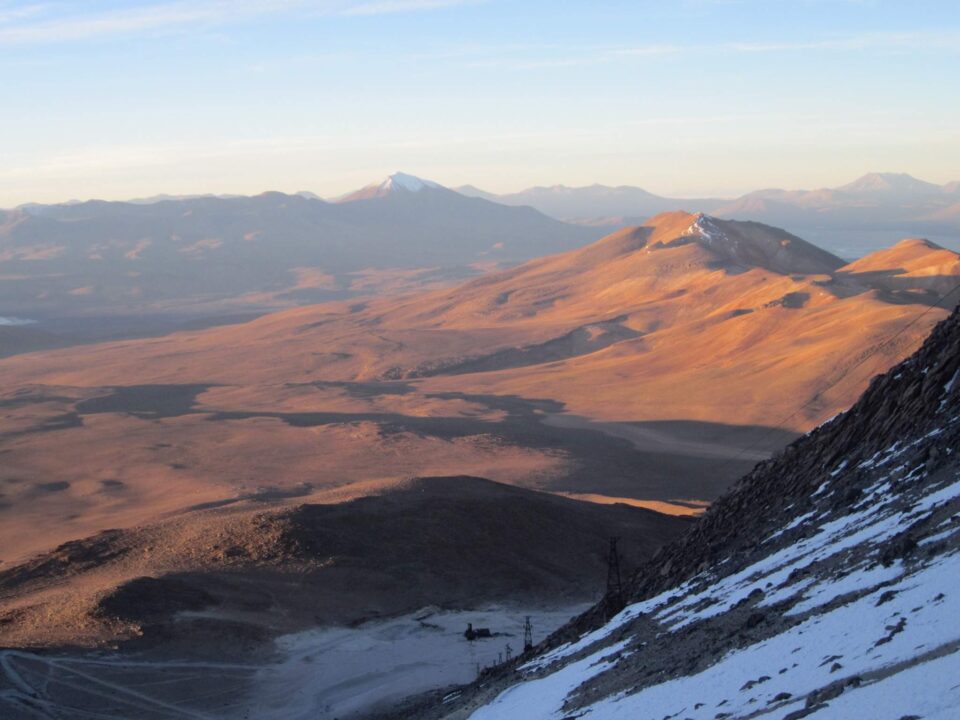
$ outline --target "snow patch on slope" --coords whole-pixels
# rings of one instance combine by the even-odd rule
[[[6,317],[0,316],[0,326],[22,326],[36,324],[37,321],[29,319],[14,317]]]
[[[572,714],[564,704],[611,662],[612,647],[643,652],[635,634],[611,646],[610,640],[641,618],[656,623],[661,635],[678,633],[696,624],[717,618],[754,598],[757,609],[786,604],[786,629],[748,647],[732,650],[705,670],[599,700],[572,715],[594,719],[685,718],[700,720],[754,716],[782,719],[815,706],[815,718],[900,717],[948,718],[960,716],[960,596],[955,580],[960,576],[959,523],[948,516],[920,543],[924,548],[946,543],[953,549],[903,560],[888,560],[883,553],[897,537],[960,498],[960,474],[943,483],[922,485],[923,466],[908,469],[905,455],[920,442],[942,432],[938,429],[913,442],[898,442],[848,472],[868,469],[877,474],[859,502],[847,511],[826,508],[805,515],[768,537],[765,543],[795,531],[802,535],[794,542],[729,576],[717,578],[708,571],[675,588],[626,608],[608,624],[519,668],[526,679],[471,716],[475,720],[512,717],[558,720]],[[920,488],[907,503],[892,488],[897,484]],[[848,464],[842,463],[830,477],[843,473]]]

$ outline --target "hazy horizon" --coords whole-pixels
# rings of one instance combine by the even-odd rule
[[[947,2],[896,3],[879,0],[800,0],[789,2],[686,0],[668,5],[648,2],[569,3],[558,13],[553,3],[456,0],[295,0],[90,2],[78,9],[62,4],[0,0],[0,74],[6,84],[0,206],[94,198],[117,200],[165,194],[257,194],[268,189],[336,196],[400,169],[451,187],[469,183],[498,194],[537,185],[633,185],[673,197],[734,196],[763,187],[810,188],[837,186],[871,171],[903,172],[940,184],[960,179],[960,96],[951,92],[960,42],[960,6]]]
[[[678,201],[704,199],[733,200],[748,192],[777,189],[796,191],[810,191],[826,188],[835,188],[849,183],[868,175],[908,175],[917,180],[943,185],[956,181],[950,180],[941,182],[900,171],[869,171],[822,186],[798,187],[783,185],[751,188],[737,195],[723,194],[709,196],[705,195],[663,193],[641,182],[627,182],[614,185],[600,182],[585,182],[573,184],[545,182],[496,190],[469,182],[454,185],[440,181],[434,178],[398,170],[396,172],[432,181],[447,189],[455,190],[462,187],[472,186],[477,189],[497,195],[507,195],[537,188],[564,187],[571,189],[579,189],[597,186],[614,188],[625,187],[640,189]],[[246,193],[234,193],[213,191],[193,193],[173,193],[159,192],[151,195],[106,197],[97,196],[64,198],[45,201],[30,201],[8,206],[0,205],[0,209],[8,209],[34,204],[67,204],[94,201],[119,202],[143,202],[171,198],[202,197],[250,197],[275,192],[291,195],[302,193],[312,193],[326,201],[333,201],[363,187],[380,183],[394,173],[389,173],[365,183],[343,188],[332,194],[322,195],[309,188],[285,189],[270,187]]]

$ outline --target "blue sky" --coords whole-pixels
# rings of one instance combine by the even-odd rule
[[[500,192],[538,184],[634,184],[665,195],[736,194],[760,187],[814,187],[840,184],[868,171],[905,171],[938,183],[960,178],[960,3],[868,0],[702,0],[603,2],[496,0],[182,0],[61,2],[0,0],[0,205],[94,197],[116,199],[164,193],[256,193],[268,189],[338,194],[400,169],[450,185],[469,183]]]

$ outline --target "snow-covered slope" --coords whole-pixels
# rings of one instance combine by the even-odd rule
[[[781,456],[760,465],[683,540],[667,548],[636,576],[630,604],[609,621],[590,630],[590,613],[517,664],[492,673],[461,694],[455,707],[424,706],[405,717],[454,717],[474,720],[591,718],[602,719],[838,718],[946,720],[960,715],[960,317],[956,312],[937,327],[918,353],[874,382],[855,407],[794,443]]]

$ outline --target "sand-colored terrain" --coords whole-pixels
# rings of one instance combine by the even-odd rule
[[[148,339],[99,344],[13,357],[0,362],[0,559],[8,565],[66,540],[255,499],[277,503],[319,502],[335,493],[347,496],[417,475],[475,474],[517,485],[568,493],[690,505],[710,500],[753,464],[803,431],[850,406],[873,375],[910,353],[945,311],[929,309],[960,281],[960,255],[914,239],[850,265],[780,229],[677,212],[607,237],[591,246],[481,277],[452,289],[299,308],[235,325]]]

